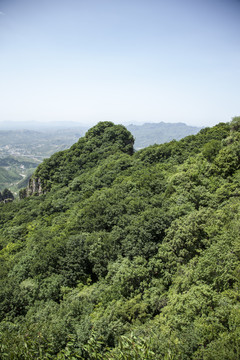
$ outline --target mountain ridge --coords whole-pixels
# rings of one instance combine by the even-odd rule
[[[154,144],[159,144],[171,141],[172,140],[179,140],[189,135],[194,135],[198,133],[203,127],[190,126],[185,124],[181,122],[175,123],[170,123],[160,122],[158,123],[145,123],[142,125],[136,125],[132,124],[126,127],[132,133],[135,138],[135,145],[136,149],[140,149]]]
[[[0,183],[0,188],[9,187],[15,194],[21,185],[18,181],[21,177],[24,162],[23,157],[33,163],[32,170],[27,172],[24,169],[24,176],[29,177],[31,171],[33,171],[37,164],[45,158],[49,158],[53,153],[70,148],[80,137],[83,137],[88,128],[76,126],[71,129],[72,123],[65,123],[58,127],[52,128],[50,124],[46,124],[45,127],[39,128],[34,124],[35,129],[22,130],[20,124],[18,130],[0,130],[0,161],[10,157],[15,157],[16,163],[19,162],[19,166],[12,164],[13,169],[4,169],[0,165],[0,177],[5,179],[4,183]],[[135,149],[138,150],[151,144],[158,143],[163,143],[172,140],[173,138],[178,139],[197,132],[198,128],[192,128],[184,124],[179,127],[179,124],[170,124],[161,122],[153,124],[149,123],[141,126],[137,126],[130,125],[129,129],[135,138]],[[9,173],[6,177],[6,170],[13,170],[15,173],[15,179]]]

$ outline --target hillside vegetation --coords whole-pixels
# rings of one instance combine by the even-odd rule
[[[44,159],[49,157],[56,152],[68,149],[87,131],[87,128],[70,122],[64,123],[48,124],[34,123],[27,123],[19,122],[5,124],[0,122],[0,129],[7,127],[12,128],[12,130],[0,130],[0,191],[7,187],[17,195],[17,191],[23,187],[27,186],[28,181],[35,169]],[[178,140],[188,135],[197,133],[201,128],[194,127],[181,123],[149,123],[141,125],[129,125],[128,128],[135,139],[135,149],[139,149],[156,143],[160,144],[174,139]],[[26,126],[29,130],[23,130]],[[38,131],[32,129],[36,127]]]
[[[0,204],[0,321],[0,359],[145,359],[182,359],[231,360],[240,358],[240,144],[240,118],[234,118],[230,124],[221,123],[180,140],[152,146],[134,153],[132,134],[122,126],[107,122],[100,123],[91,129],[69,149],[56,153],[39,165],[32,180],[41,184],[43,194],[39,196],[38,192],[21,200],[6,204]],[[22,191],[22,197],[29,193]]]

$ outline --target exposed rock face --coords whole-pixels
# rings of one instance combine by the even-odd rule
[[[44,193],[42,189],[41,180],[38,178],[30,178],[26,191],[26,197],[34,195],[40,195]]]
[[[3,200],[4,204],[14,201],[13,200],[12,198],[7,198],[9,199],[5,199]]]

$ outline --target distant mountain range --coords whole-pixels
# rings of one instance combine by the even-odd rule
[[[158,123],[146,123],[142,125],[135,125],[133,124],[126,127],[133,135],[135,139],[135,148],[136,150],[155,144],[160,144],[174,140],[172,139],[179,140],[189,135],[194,135],[198,133],[201,129],[200,127],[189,126],[183,123],[169,123],[162,122]]]
[[[80,124],[80,123],[72,121],[64,121],[46,122],[24,121],[0,121],[0,130],[36,130],[34,131],[51,130],[64,129],[68,129],[79,128],[87,130],[91,125],[88,126]]]

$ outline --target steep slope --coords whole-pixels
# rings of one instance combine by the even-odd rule
[[[38,167],[34,177],[42,186],[43,194],[0,206],[0,240],[1,244],[0,261],[0,314],[1,318],[0,333],[1,338],[0,353],[2,359],[146,359],[237,359],[240,344],[239,337],[240,325],[239,284],[240,253],[239,249],[240,171],[240,118],[236,118],[229,124],[220,124],[212,128],[202,130],[196,135],[133,153],[133,137],[124,127],[105,122],[93,128],[69,150],[55,154]]]

